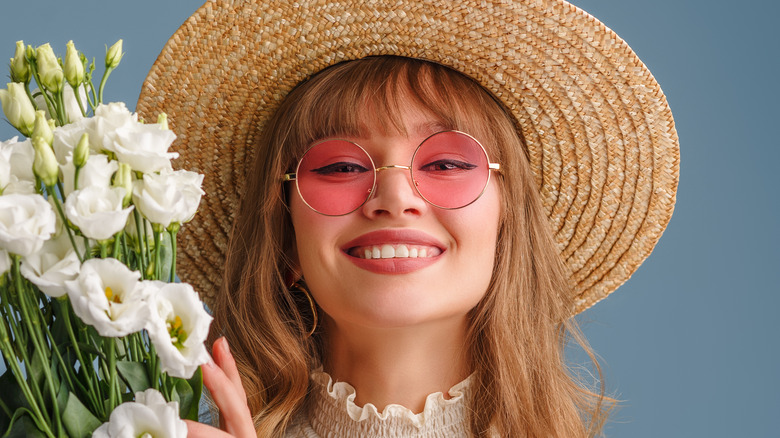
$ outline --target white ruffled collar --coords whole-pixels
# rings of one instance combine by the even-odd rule
[[[387,437],[391,436],[418,437],[468,437],[468,419],[466,402],[471,381],[470,377],[452,387],[448,392],[449,398],[445,398],[443,393],[439,392],[428,395],[422,412],[416,414],[404,406],[393,404],[386,406],[380,413],[374,405],[369,403],[361,407],[355,404],[356,389],[346,382],[334,382],[330,375],[319,370],[312,373],[313,389],[312,400],[306,428],[320,437]]]

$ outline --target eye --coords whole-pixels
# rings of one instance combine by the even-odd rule
[[[477,167],[477,165],[460,160],[454,159],[440,159],[426,164],[420,167],[420,171],[431,172],[448,173],[450,172],[465,171],[473,169]]]
[[[341,161],[323,166],[311,170],[309,171],[321,175],[332,175],[337,176],[341,174],[345,176],[368,172],[369,170],[361,164]]]

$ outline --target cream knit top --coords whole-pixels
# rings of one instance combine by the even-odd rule
[[[356,390],[346,382],[334,382],[329,375],[321,371],[316,371],[312,374],[313,392],[309,412],[298,417],[286,433],[286,438],[354,438],[377,437],[455,438],[470,437],[466,403],[471,379],[470,377],[452,387],[448,392],[450,398],[446,399],[440,391],[427,396],[423,411],[416,414],[409,409],[400,405],[393,404],[386,406],[381,413],[370,403],[360,407],[355,404]]]

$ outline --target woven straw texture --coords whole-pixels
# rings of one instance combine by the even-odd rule
[[[511,110],[527,143],[531,165],[560,250],[570,270],[579,312],[591,306],[625,282],[652,250],[668,222],[674,206],[679,170],[679,146],[672,115],[662,91],[648,70],[624,41],[593,17],[565,1],[325,0],[217,0],[207,2],[181,26],[164,48],[143,85],[137,111],[148,121],[165,111],[178,137],[173,148],[182,155],[176,166],[204,173],[204,199],[194,221],[181,229],[179,274],[210,299],[220,283],[230,228],[243,190],[244,168],[254,158],[250,145],[288,92],[300,81],[337,62],[373,55],[391,54],[431,60],[454,68],[478,80]]]

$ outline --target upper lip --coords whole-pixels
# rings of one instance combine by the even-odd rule
[[[342,250],[346,252],[355,247],[373,246],[387,244],[398,244],[415,245],[436,247],[444,251],[444,244],[434,237],[422,231],[409,229],[386,229],[382,230],[378,230],[366,233],[348,242],[342,246]]]

